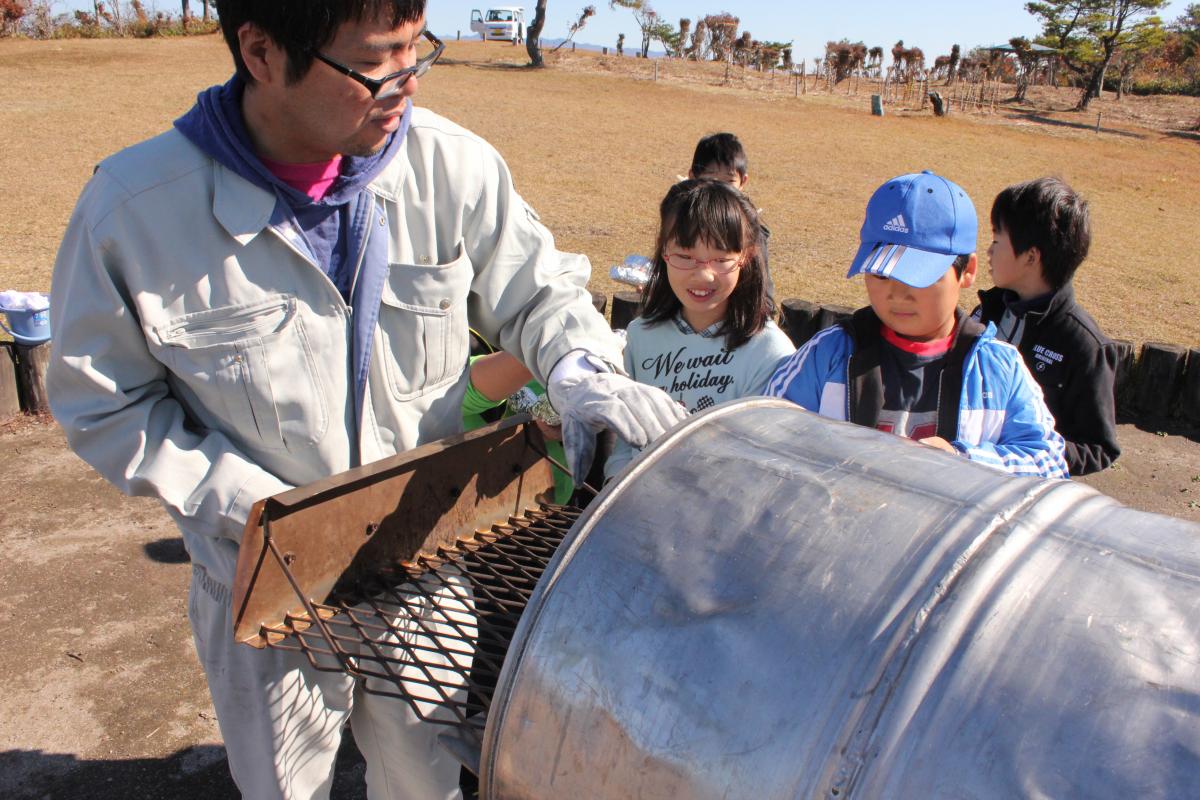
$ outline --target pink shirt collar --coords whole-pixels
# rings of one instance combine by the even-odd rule
[[[315,201],[321,201],[339,175],[342,156],[338,155],[326,162],[294,164],[274,161],[260,156],[260,160],[269,171],[286,184],[310,197]]]

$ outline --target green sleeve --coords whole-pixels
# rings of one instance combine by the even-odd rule
[[[491,400],[480,393],[469,380],[462,406],[465,430],[473,430],[483,425],[484,421],[479,415],[491,409],[502,405],[506,402],[507,398],[496,401]],[[481,356],[475,356],[470,359],[471,364]]]

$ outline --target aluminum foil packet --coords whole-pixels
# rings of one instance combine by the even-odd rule
[[[623,263],[610,268],[610,276],[613,280],[633,286],[639,289],[645,288],[649,281],[653,265],[651,259],[638,255],[629,255]]]
[[[538,395],[526,385],[508,397],[507,403],[510,413],[516,413],[527,412],[534,419],[556,427],[562,424],[561,417],[551,404],[547,394]]]

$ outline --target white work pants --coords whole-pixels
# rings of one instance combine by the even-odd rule
[[[261,650],[234,642],[229,590],[196,565],[189,593],[189,612],[196,648],[208,681],[232,775],[243,796],[249,800],[319,800],[328,797],[343,724],[350,718],[355,740],[365,759],[368,796],[371,800],[453,800],[460,797],[458,761],[436,742],[437,733],[451,729],[419,720],[406,701],[362,692],[360,682],[343,673],[317,671],[303,654],[274,649]],[[426,636],[451,615],[459,624],[474,625],[469,602],[457,594],[439,598],[438,609],[425,608],[420,625],[414,624],[405,638]],[[458,666],[470,666],[470,656],[455,657]],[[444,679],[451,673],[433,670]]]

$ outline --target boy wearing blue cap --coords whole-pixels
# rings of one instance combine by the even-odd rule
[[[975,322],[958,308],[959,292],[973,285],[977,270],[976,243],[978,224],[975,209],[965,191],[951,181],[927,171],[893,178],[878,189],[868,203],[858,251],[846,277],[863,273],[870,305],[856,312],[851,319],[822,331],[779,367],[769,383],[766,394],[786,398],[813,412],[891,432],[1015,474],[1067,478],[1063,441],[1036,385],[1015,348],[996,339],[994,326]]]

